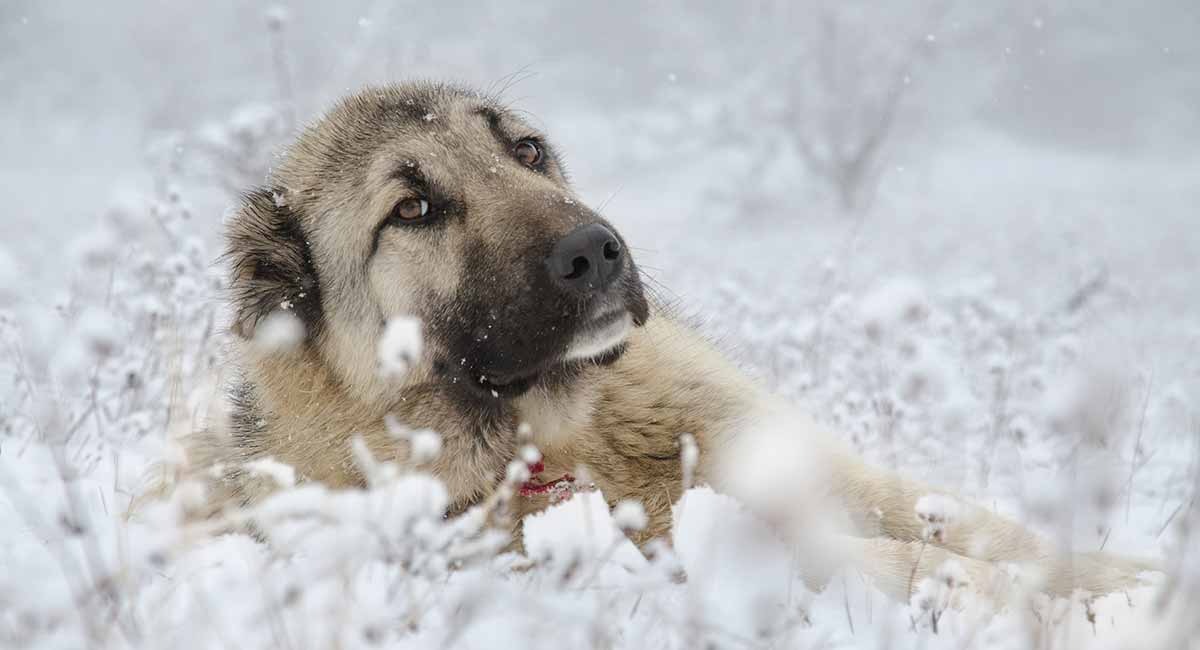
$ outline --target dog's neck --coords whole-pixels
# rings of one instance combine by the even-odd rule
[[[518,422],[529,426],[533,444],[544,451],[552,451],[560,448],[580,432],[591,425],[602,385],[596,382],[574,381],[567,386],[552,388],[536,387],[515,400]]]
[[[253,415],[235,414],[235,429],[257,424],[248,431],[236,431],[248,446],[263,450],[295,468],[299,476],[337,487],[363,484],[363,477],[351,460],[353,440],[359,437],[375,460],[393,462],[403,467],[413,467],[407,435],[410,430],[429,429],[442,435],[443,453],[425,469],[444,479],[454,503],[472,500],[489,491],[504,472],[505,465],[516,452],[516,418],[502,411],[480,409],[466,412],[449,387],[424,366],[415,367],[389,400],[364,400],[357,396],[317,353],[307,346],[283,353],[263,354],[246,344],[241,355],[250,400],[243,408],[253,409]],[[290,443],[298,439],[307,441],[302,446]]]
[[[579,445],[624,432],[630,445],[640,444],[638,436],[668,428],[668,436],[692,433],[703,447],[724,447],[761,400],[759,390],[702,339],[676,323],[656,318],[631,334],[626,354],[613,365],[586,368],[570,381],[534,386],[528,393],[511,400],[466,399],[456,387],[425,364],[416,366],[388,399],[363,400],[311,347],[271,355],[255,352],[248,343],[241,356],[260,427],[246,432],[246,443],[295,467],[300,475],[334,485],[362,484],[349,447],[357,435],[376,459],[410,465],[408,440],[387,427],[388,416],[407,429],[430,429],[442,435],[443,453],[428,469],[448,483],[453,501],[473,498],[492,490],[522,442],[517,433],[521,423],[529,425],[533,443],[547,455],[582,461],[590,453],[609,453],[601,449],[584,453]],[[307,444],[295,445],[290,441],[303,438]]]

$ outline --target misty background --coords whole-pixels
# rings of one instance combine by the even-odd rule
[[[881,185],[939,182],[931,167],[949,151],[963,174],[979,182],[1002,182],[1011,171],[998,147],[1101,165],[1142,164],[1194,169],[1200,130],[1200,5],[1189,0],[1151,2],[693,3],[609,3],[319,2],[255,3],[216,1],[198,5],[153,2],[93,3],[11,0],[0,6],[0,182],[6,201],[3,235],[23,272],[45,273],[65,232],[89,225],[119,192],[145,187],[162,163],[162,144],[227,120],[250,104],[279,109],[285,132],[312,118],[338,96],[366,84],[417,78],[450,79],[497,91],[541,120],[564,146],[581,191],[599,201],[620,188],[611,212],[650,202],[678,177],[700,174],[702,193],[668,203],[675,212],[688,211],[693,200],[710,206],[691,215],[699,226],[717,216],[773,221],[810,219],[821,192],[838,192],[804,156],[800,140],[818,148],[844,146],[859,136],[833,134],[879,120],[877,109],[898,95],[874,165]],[[875,220],[887,220],[888,206],[873,205]],[[219,214],[207,208],[199,217],[215,221]]]

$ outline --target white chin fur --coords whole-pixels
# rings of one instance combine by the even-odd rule
[[[625,341],[633,326],[631,314],[626,313],[618,320],[598,330],[586,332],[575,337],[564,356],[565,361],[594,358],[614,348]]]

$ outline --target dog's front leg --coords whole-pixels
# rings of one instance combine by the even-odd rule
[[[926,542],[907,542],[886,538],[862,538],[845,536],[836,538],[833,544],[836,548],[837,560],[819,567],[802,566],[806,583],[819,586],[827,580],[831,569],[850,566],[859,571],[888,596],[907,603],[922,586],[924,581],[931,578],[946,587],[952,597],[951,604],[957,606],[962,596],[969,592],[989,599],[998,605],[1005,604],[1012,594],[1013,582],[999,567],[990,563],[958,554]]]
[[[961,557],[991,563],[1012,563],[1035,572],[1045,591],[1063,596],[1078,588],[1097,593],[1110,593],[1138,584],[1138,572],[1158,569],[1155,563],[1101,552],[1075,553],[1065,551],[1016,522],[953,493],[902,477],[890,471],[872,467],[848,454],[839,454],[832,464],[833,488],[865,535],[880,535],[911,546],[941,548]]]

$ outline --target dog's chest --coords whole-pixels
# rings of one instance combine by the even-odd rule
[[[593,419],[594,400],[589,390],[580,390],[557,394],[552,394],[536,391],[521,397],[517,404],[517,419],[522,428],[527,427],[532,437],[532,443],[544,452],[549,452],[564,449],[581,436],[586,436]]]

